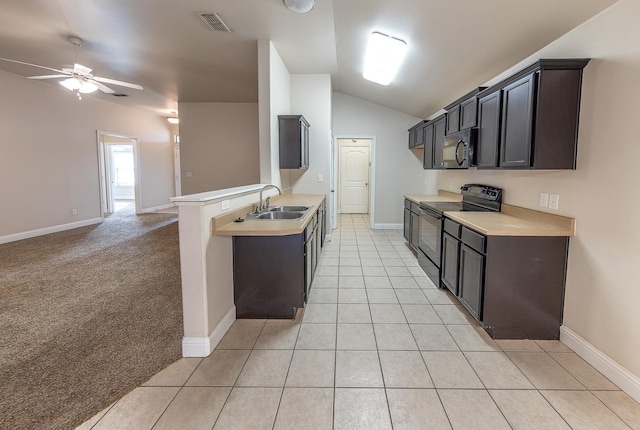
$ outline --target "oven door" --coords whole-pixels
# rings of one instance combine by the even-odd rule
[[[419,235],[419,248],[439,269],[440,265],[441,238],[442,224],[442,215],[432,211],[420,208]]]
[[[418,251],[418,260],[421,267],[437,288],[440,287],[440,262],[442,223],[442,214],[422,208],[420,208]]]

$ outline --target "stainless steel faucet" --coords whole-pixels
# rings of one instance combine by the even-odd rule
[[[278,190],[280,196],[281,195],[282,195],[280,188],[274,185],[270,184],[268,184],[263,187],[260,191],[260,200],[259,204],[256,209],[256,213],[258,213],[264,211],[268,209],[269,205],[270,198],[268,196],[263,207],[263,192],[268,189],[270,188],[274,188]]]

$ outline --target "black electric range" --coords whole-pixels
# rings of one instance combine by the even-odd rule
[[[450,211],[487,211],[500,212],[502,197],[502,189],[485,185],[473,184],[466,184],[461,187],[461,193],[464,199],[460,202],[420,202],[419,235],[418,248],[418,260],[421,267],[436,286],[440,288],[440,270],[443,216],[443,212]]]

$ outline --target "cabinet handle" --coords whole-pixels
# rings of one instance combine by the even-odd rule
[[[464,160],[459,160],[458,156],[459,150],[459,146],[464,143],[462,138],[457,142],[455,152],[455,157],[456,163],[460,166],[463,164]]]

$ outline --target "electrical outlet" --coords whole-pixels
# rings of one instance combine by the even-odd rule
[[[229,200],[225,200],[221,202],[221,210],[224,211],[228,210],[229,208]]]
[[[549,196],[548,207],[551,209],[557,210],[559,205],[559,195],[551,194]]]
[[[74,216],[78,215],[77,214],[77,210],[78,209],[75,208],[71,209],[71,214]]]
[[[321,183],[322,181],[323,183],[324,178],[323,180],[323,176],[322,174],[318,174],[317,177],[317,182]]]
[[[185,176],[189,178],[192,177],[192,172],[190,171],[186,171],[185,174]]]
[[[547,193],[540,193],[539,204],[542,207],[548,207],[549,205],[549,194]]]

